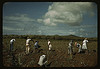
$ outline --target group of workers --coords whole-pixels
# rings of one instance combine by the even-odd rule
[[[81,46],[82,45],[76,42],[75,43],[74,45],[72,39],[70,43],[69,42],[68,50],[68,54],[72,54],[73,52],[73,46],[77,47],[78,49],[79,47],[78,52],[79,53],[83,52],[81,51],[86,51],[87,49],[87,44],[86,44],[88,41],[86,37],[83,41],[83,45]]]
[[[79,54],[82,50],[86,50],[87,48],[86,42],[87,44],[88,41],[86,37],[83,42],[83,45],[82,46],[78,43],[76,41],[74,45],[72,39],[69,43],[68,48],[68,54],[72,54],[73,52],[73,46],[76,46],[78,48],[78,52]],[[44,65],[48,62],[44,59],[46,59],[46,55],[41,55],[38,63],[41,67],[42,66]],[[30,50],[30,41],[34,41],[28,37],[26,41],[26,54],[29,54]],[[14,50],[13,49],[13,43],[15,40],[16,39],[11,39],[10,42],[10,51]],[[52,50],[52,46],[50,40],[48,40],[48,49],[49,51]],[[38,41],[36,41],[34,45],[34,46],[36,50],[39,46]],[[45,61],[44,62],[44,60],[45,60]]]

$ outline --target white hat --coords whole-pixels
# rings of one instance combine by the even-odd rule
[[[42,55],[44,57],[47,55]]]

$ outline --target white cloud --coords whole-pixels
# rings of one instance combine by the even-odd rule
[[[80,30],[81,31],[85,31],[82,27]]]
[[[29,17],[25,14],[20,14],[22,15],[16,15],[10,16],[6,16],[3,18],[6,22],[6,20],[13,21],[19,21],[26,22],[30,22],[35,21],[35,20]]]
[[[48,18],[44,20],[45,25],[46,24],[50,24],[50,18]]]
[[[27,24],[32,24],[35,20],[35,19],[28,17],[27,14],[15,14],[17,15],[9,16],[4,16],[3,19],[3,29],[5,30],[19,30],[23,28],[23,29],[27,26],[29,25]],[[29,26],[32,27],[32,26],[33,25]],[[19,28],[20,29],[18,29],[18,28]]]
[[[43,20],[41,19],[37,19],[37,22],[42,23]]]
[[[21,28],[17,28],[5,27],[4,25],[3,30],[8,30],[15,31],[13,30],[17,31],[21,31],[25,29]]]
[[[49,18],[45,19],[42,21],[46,24],[44,25],[52,25],[53,26],[57,24],[53,23],[51,19]]]
[[[38,32],[37,33],[38,29],[39,28],[35,25],[36,23],[35,24],[35,19],[27,16],[27,14],[15,14],[17,15],[9,16],[4,16],[3,19],[3,34],[10,33],[8,34],[26,34],[24,33],[29,34],[33,34],[31,33],[37,34]],[[34,31],[34,32],[33,33],[33,31]],[[20,32],[21,33],[19,33],[19,32]]]
[[[67,33],[70,34],[75,35],[75,32],[74,31],[71,31]]]
[[[66,32],[70,35],[70,34],[75,35],[76,33],[77,32],[71,29],[68,30],[70,31]]]
[[[94,15],[94,12],[92,11],[94,7],[93,8],[93,3],[91,2],[54,2],[53,4],[49,6],[48,10],[49,11],[45,13],[43,20],[40,20],[46,25],[54,25],[54,26],[59,23],[64,23],[70,25],[78,25],[83,21],[83,17],[84,13],[88,12],[92,15]]]
[[[42,34],[42,31],[40,30],[37,32],[40,34]]]

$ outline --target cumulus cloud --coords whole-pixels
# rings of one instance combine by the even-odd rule
[[[83,16],[86,12],[90,13],[91,16],[95,15],[94,14],[93,10],[94,6],[92,2],[54,2],[53,4],[49,6],[48,11],[49,12],[46,12],[43,19],[41,19],[41,22],[42,22],[46,25],[54,25],[54,26],[58,24],[59,23],[64,23],[72,26],[72,25],[76,26],[74,25],[80,25],[80,24],[83,20]],[[40,20],[38,20],[39,21],[40,23]]]

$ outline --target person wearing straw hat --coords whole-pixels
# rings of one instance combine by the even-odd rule
[[[52,48],[52,46],[50,40],[48,40],[48,44],[49,52]]]
[[[49,47],[49,51],[51,51],[52,50],[52,46],[50,42]]]

